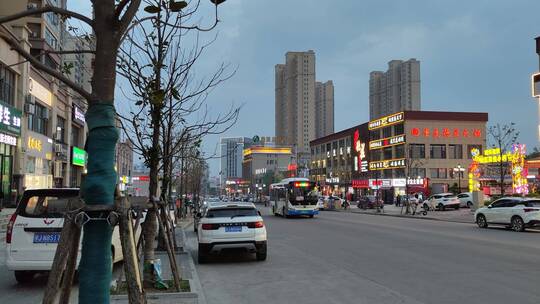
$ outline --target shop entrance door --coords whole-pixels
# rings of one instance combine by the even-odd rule
[[[12,184],[12,172],[13,156],[5,155],[0,155],[0,202],[1,206],[5,206],[11,204],[12,202],[11,188]]]

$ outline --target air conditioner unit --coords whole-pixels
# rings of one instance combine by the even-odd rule
[[[53,171],[54,178],[61,178],[63,177],[62,172],[62,162],[58,161],[55,161],[54,164],[54,173]]]
[[[28,114],[35,114],[35,104],[26,103],[24,106],[24,112]]]
[[[26,103],[35,104],[35,97],[33,95],[29,94],[28,93],[25,97],[25,101]]]
[[[27,10],[36,9],[38,8],[38,5],[35,3],[28,3],[27,6]]]
[[[54,144],[54,151],[52,152],[59,153],[63,152],[63,149],[62,144]]]

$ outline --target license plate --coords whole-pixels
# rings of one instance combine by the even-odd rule
[[[225,228],[225,232],[240,232],[242,231],[242,227],[240,226],[228,226],[226,227]]]
[[[58,243],[60,238],[60,233],[36,233],[34,234],[33,243]]]

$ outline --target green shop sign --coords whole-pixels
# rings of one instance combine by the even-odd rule
[[[19,110],[10,105],[0,101],[0,130],[9,132],[13,134],[20,135],[21,133],[21,123],[22,111]]]
[[[77,147],[73,147],[72,152],[72,163],[73,165],[80,166],[84,167],[86,162],[86,155],[87,155],[86,151]]]

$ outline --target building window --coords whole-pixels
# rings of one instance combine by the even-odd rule
[[[449,145],[449,158],[452,159],[462,159],[463,157],[463,149],[461,144],[453,144]]]
[[[383,149],[383,156],[385,160],[392,159],[392,147],[388,147]]]
[[[472,156],[471,151],[474,149],[478,149],[480,152],[481,155],[483,152],[482,145],[468,145],[467,148],[468,159],[472,159]]]
[[[432,145],[430,145],[430,158],[435,159],[446,159],[446,145],[434,144]]]
[[[62,143],[65,143],[65,119],[57,115],[56,137],[56,140]]]
[[[53,49],[57,49],[57,40],[53,34],[46,28],[45,29],[45,40]]]
[[[422,178],[426,177],[426,169],[424,168],[411,168],[410,171],[410,178],[415,178],[419,177]]]
[[[392,135],[392,127],[386,127],[384,128],[383,129],[383,136],[384,138],[391,137]]]
[[[72,126],[71,139],[71,145],[79,147],[79,137],[80,129],[78,127]]]
[[[28,113],[28,126],[29,130],[45,135],[47,135],[48,122],[49,118],[49,110],[45,107],[37,103],[35,105],[35,113],[32,114]]]
[[[425,145],[423,144],[410,144],[409,147],[409,158],[425,158]]]
[[[445,168],[430,168],[430,177],[433,178],[437,178],[442,179],[447,178],[447,169]]]
[[[5,67],[4,65],[0,64],[0,101],[12,105],[14,104],[15,86],[15,73]]]
[[[394,126],[394,135],[399,135],[404,134],[404,125],[402,124],[398,124]]]
[[[399,146],[395,146],[395,158],[404,158],[405,156],[405,149],[404,145],[397,145]]]

